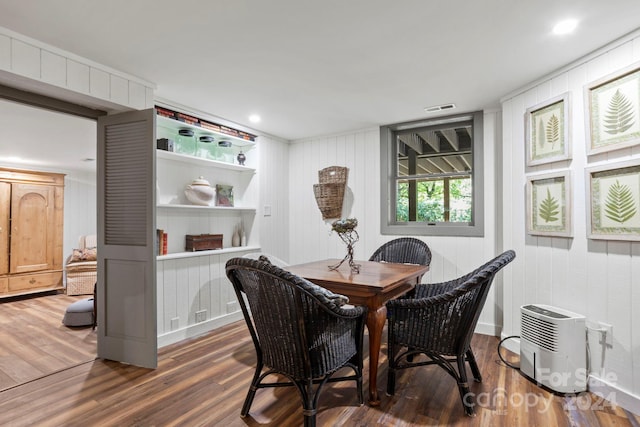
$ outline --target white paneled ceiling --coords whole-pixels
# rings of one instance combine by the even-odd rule
[[[491,0],[474,1],[462,0],[433,1],[419,0],[328,0],[315,2],[295,0],[111,0],[107,1],[87,0],[0,0],[0,26],[158,84],[157,96],[288,140],[292,140],[439,115],[497,107],[503,96],[547,74],[640,27],[640,0],[539,0],[535,1]],[[574,35],[554,36],[551,29],[559,19],[574,18],[580,22]],[[423,108],[453,102],[458,108],[428,115]],[[251,124],[247,117],[255,112],[263,117],[259,124]]]

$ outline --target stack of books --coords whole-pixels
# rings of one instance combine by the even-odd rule
[[[165,231],[161,229],[157,229],[156,231],[157,235],[156,242],[156,254],[159,255],[165,255],[168,253],[167,250],[167,234]]]

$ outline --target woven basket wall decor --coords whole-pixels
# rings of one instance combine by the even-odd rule
[[[332,166],[323,169],[319,171],[319,184],[314,184],[313,188],[315,197],[319,208],[322,214],[323,220],[340,218],[342,213],[342,208],[346,185],[348,178],[348,167]]]
[[[319,179],[319,183],[340,183],[346,185],[348,178],[348,167],[332,166],[329,167],[325,168],[318,171]]]

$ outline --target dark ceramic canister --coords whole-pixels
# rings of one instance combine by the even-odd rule
[[[245,154],[241,151],[240,151],[237,157],[237,162],[238,160],[239,165],[244,165],[246,158]]]

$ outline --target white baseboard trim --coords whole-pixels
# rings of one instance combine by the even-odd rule
[[[477,324],[474,332],[480,334],[485,335],[494,336],[498,337],[500,335],[501,327],[498,326],[493,324],[478,322],[478,324]]]
[[[610,404],[621,407],[626,410],[635,414],[636,415],[640,415],[640,396],[635,395],[625,390],[620,389],[615,385],[593,375],[589,375],[588,382],[588,389],[589,391],[606,400],[607,401],[597,401],[592,404],[599,405],[605,405]]]
[[[505,341],[502,343],[502,347],[514,353],[519,354],[520,354],[520,339],[519,337],[515,337]],[[509,336],[501,332],[500,337],[501,341]]]
[[[189,325],[184,328],[168,332],[158,336],[158,348],[173,344],[186,339],[195,337],[211,331],[233,322],[243,319],[243,315],[241,311],[235,312],[195,324]]]

